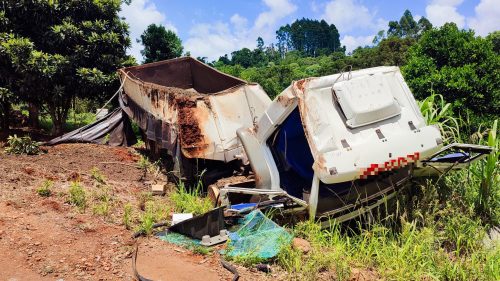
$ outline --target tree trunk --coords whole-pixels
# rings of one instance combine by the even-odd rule
[[[3,131],[8,132],[9,130],[10,123],[11,109],[11,104],[8,102],[1,102],[0,107],[2,111],[0,114],[0,119],[1,117],[0,123],[0,127],[2,130]]]
[[[70,105],[70,101],[66,100],[61,100],[63,101],[58,101],[61,103],[56,105],[52,104],[48,105],[52,121],[53,122],[52,133],[53,136],[59,136],[63,134],[64,130],[64,125],[66,122]]]
[[[35,129],[38,129],[40,126],[39,120],[39,116],[40,112],[39,107],[37,104],[31,102],[28,104],[29,116],[29,126]]]

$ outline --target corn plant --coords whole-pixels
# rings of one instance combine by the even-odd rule
[[[460,136],[459,125],[457,118],[454,117],[451,108],[451,104],[445,101],[442,95],[433,93],[423,100],[418,102],[422,114],[425,120],[427,125],[433,125],[437,126],[440,130],[443,137],[443,141],[446,143],[450,143],[458,140]]]
[[[479,187],[477,201],[477,207],[479,212],[495,220],[500,219],[500,187],[500,150],[499,152],[500,145],[500,140],[497,136],[498,124],[498,120],[495,120],[491,129],[489,131],[487,141],[480,139],[480,143],[485,144],[493,148],[493,151],[487,157],[487,158],[471,168],[471,171],[474,177],[479,183]]]

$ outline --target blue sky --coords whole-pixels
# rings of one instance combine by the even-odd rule
[[[460,28],[472,28],[480,35],[485,35],[494,30],[500,30],[500,0],[494,0],[390,0],[384,1],[362,0],[245,0],[194,1],[164,0],[133,0],[130,6],[123,5],[121,15],[130,24],[133,45],[129,52],[141,62],[140,50],[142,46],[134,41],[150,23],[162,24],[177,33],[182,40],[185,50],[196,56],[208,57],[211,61],[224,54],[246,47],[255,48],[257,37],[261,36],[267,44],[275,42],[275,31],[281,26],[303,17],[315,19],[323,19],[336,25],[340,33],[341,41],[349,51],[358,46],[371,44],[372,39],[379,30],[386,29],[389,20],[398,20],[406,9],[410,10],[416,19],[424,15],[436,26],[440,26],[446,22],[455,22]]]

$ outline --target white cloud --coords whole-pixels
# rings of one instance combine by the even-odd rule
[[[129,50],[129,54],[135,57],[139,63],[142,61],[142,56],[140,52],[142,45],[136,41],[144,31],[150,24],[161,24],[172,31],[177,32],[177,29],[170,22],[166,21],[166,16],[157,9],[154,3],[149,0],[133,0],[130,5],[122,4],[122,10],[119,15],[125,18],[130,27],[130,36],[132,43],[131,49]]]
[[[475,8],[475,16],[467,19],[467,23],[469,27],[475,30],[478,35],[484,36],[491,32],[496,30],[500,30],[500,3],[496,0],[481,0],[479,4]]]
[[[459,28],[463,28],[465,25],[465,17],[458,12],[457,8],[464,0],[433,0],[430,4],[426,6],[426,16],[429,20],[434,26],[441,26],[445,23],[450,22],[456,23]]]
[[[248,20],[244,17],[243,17],[238,14],[234,14],[230,19],[230,22],[234,25],[237,30],[245,30],[247,27]]]
[[[340,40],[342,45],[346,46],[346,53],[350,53],[355,49],[360,46],[365,47],[363,46],[368,46],[372,45],[373,37],[374,39],[375,35],[361,36],[354,36],[346,35]]]
[[[334,0],[326,3],[324,14],[320,17],[331,23],[333,23],[341,33],[347,33],[354,30],[362,30],[377,31],[386,28],[387,21],[381,18],[376,18],[376,11],[372,11],[365,6],[358,0]]]
[[[261,29],[267,27],[273,27],[276,22],[282,18],[294,12],[298,8],[288,0],[263,0],[266,5],[270,10],[263,12],[259,14],[255,22],[255,29]]]
[[[189,51],[195,57],[199,56],[208,57],[209,60],[215,60],[224,55],[245,47],[253,49],[256,45],[256,41],[259,36],[266,41],[274,40],[276,26],[279,21],[296,11],[297,7],[288,0],[262,0],[267,9],[259,14],[252,26],[248,26],[248,20],[239,14],[235,14],[230,18],[229,23],[220,22],[195,24],[189,32],[189,37],[184,44],[186,51]]]

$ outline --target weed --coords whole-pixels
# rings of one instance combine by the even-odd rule
[[[196,187],[190,190],[187,190],[183,182],[179,183],[176,190],[170,194],[170,198],[174,205],[175,212],[185,213],[202,214],[207,212],[213,208],[213,203],[209,198],[205,197],[201,197],[201,190],[202,188],[201,181],[199,181]]]
[[[111,206],[109,202],[105,201],[106,202],[100,202],[94,205],[93,206],[92,208],[93,214],[98,215],[100,215],[106,217],[109,215],[111,208]]]
[[[110,134],[108,134],[110,133],[106,134],[102,142],[102,144],[108,144],[110,139]]]
[[[152,200],[147,202],[146,200],[144,213],[140,217],[140,223],[136,231],[142,231],[148,235],[152,233],[153,227],[156,222],[162,221],[167,219],[169,213],[169,209],[166,205],[161,202]]]
[[[211,253],[210,248],[204,246],[198,245],[196,245],[191,249],[194,253],[202,255],[207,255]]]
[[[133,208],[131,204],[129,203],[128,203],[124,205],[124,207],[122,221],[127,230],[131,228],[133,212]]]
[[[52,192],[51,189],[53,186],[53,181],[49,180],[45,180],[40,187],[36,190],[37,194],[43,197],[47,197],[51,196]]]
[[[138,206],[140,210],[144,211],[146,206],[146,203],[153,200],[153,196],[151,192],[142,192],[139,194],[138,201]]]
[[[69,203],[70,203],[77,207],[82,211],[86,211],[85,210],[87,206],[87,202],[86,193],[83,187],[80,183],[75,181],[76,182],[71,182],[69,190]]]
[[[97,182],[99,184],[105,184],[105,177],[102,173],[97,167],[93,167],[90,172],[91,172],[91,178]]]
[[[32,140],[29,136],[17,137],[17,135],[13,135],[8,137],[7,142],[8,146],[5,150],[7,153],[12,154],[20,154],[35,155],[40,153],[39,143]]]
[[[146,235],[150,235],[152,232],[155,221],[154,209],[153,202],[147,202],[145,210],[145,212],[141,215],[140,220],[139,230],[144,232]]]
[[[92,197],[94,201],[97,201],[92,207],[93,214],[100,215],[106,217],[109,215],[111,210],[112,210],[113,204],[112,196],[110,193],[110,188],[107,186],[100,186],[97,190],[92,193]]]
[[[141,139],[139,139],[136,144],[135,144],[131,147],[136,148],[145,148],[145,142]]]

